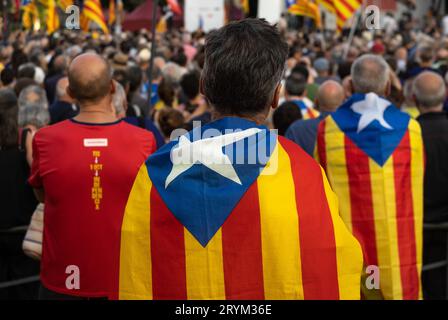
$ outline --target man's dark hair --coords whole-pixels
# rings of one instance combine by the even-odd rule
[[[113,79],[117,81],[119,83],[126,89],[129,84],[128,74],[125,70],[119,69],[117,69],[113,71]]]
[[[299,73],[293,73],[286,79],[285,86],[285,90],[288,95],[297,96],[302,96],[306,90],[307,82],[306,78],[301,74]]]
[[[0,75],[1,83],[4,85],[2,86],[6,86],[10,84],[14,81],[14,73],[11,67],[5,67],[2,71]]]
[[[297,74],[297,73],[302,75],[304,77],[302,78],[308,79],[309,77],[309,71],[306,65],[299,63],[291,70],[291,74]]]
[[[130,66],[127,70],[128,77],[130,88],[130,92],[134,92],[138,90],[140,87],[142,81],[143,75],[142,71],[139,66]]]
[[[18,79],[23,78],[25,78],[34,79],[35,73],[35,66],[31,63],[27,63],[19,67],[17,77]]]
[[[302,113],[299,107],[293,102],[288,101],[288,102],[283,103],[280,107],[276,109],[273,115],[273,120],[274,128],[278,130],[278,135],[284,136],[287,130],[291,124],[297,120],[302,119]]]
[[[13,90],[4,88],[0,89],[0,149],[15,147],[18,145],[18,109],[17,98]]]
[[[196,98],[199,93],[199,88],[200,76],[197,72],[193,71],[186,74],[181,78],[180,85],[184,94],[190,100],[194,100],[192,99]]]
[[[266,110],[273,98],[276,89],[282,77],[288,52],[288,46],[282,39],[276,27],[272,26],[262,19],[246,19],[238,22],[232,22],[220,29],[213,31],[207,36],[205,46],[205,64],[202,73],[205,95],[212,106],[220,113],[244,116],[257,114]]]

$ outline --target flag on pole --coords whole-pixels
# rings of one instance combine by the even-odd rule
[[[250,8],[249,0],[241,0],[241,6],[243,10],[243,11],[246,15],[249,14]]]
[[[294,2],[296,3],[291,4],[292,0],[287,0],[288,10],[288,12],[294,15],[303,16],[305,16],[311,18],[315,21],[316,26],[319,28],[322,26],[321,20],[321,16],[319,8],[317,4],[309,0],[298,0]]]
[[[225,118],[196,129],[175,141],[168,143],[143,164],[137,176],[128,200],[122,225],[118,298],[124,299],[359,299],[362,254],[360,246],[344,225],[337,212],[337,201],[321,168],[296,145],[264,127],[240,118]],[[255,161],[241,161],[240,156],[251,157],[257,153],[260,157]],[[214,132],[213,138],[201,138],[210,132]],[[188,159],[192,153],[194,159]]]
[[[23,10],[22,19],[22,25],[25,30],[36,30],[40,27],[39,12],[36,4],[34,0],[22,0],[21,6],[21,10]]]
[[[116,5],[115,0],[110,0],[109,3],[109,17],[108,22],[109,26],[111,26],[115,23],[116,19]]]
[[[72,0],[58,0],[58,5],[61,9],[61,10],[65,12],[66,8],[74,4],[74,1]]]
[[[321,4],[331,12],[335,13],[337,25],[338,30],[342,30],[345,24],[355,13],[361,6],[364,0],[318,0],[318,3]]]
[[[423,200],[424,153],[420,127],[418,123],[387,101],[373,93],[367,94],[355,94],[334,113],[321,122],[318,130],[317,149],[317,158],[326,171],[331,185],[339,199],[339,210],[342,218],[351,232],[359,241],[363,249],[365,265],[379,266],[380,290],[365,290],[365,297],[379,296],[385,299],[420,299],[422,294],[420,280],[422,264]]]
[[[84,31],[88,31],[89,22],[93,22],[97,24],[101,28],[104,33],[109,33],[105,17],[104,16],[101,4],[99,0],[85,0],[83,6],[82,10],[82,14],[84,17],[84,22],[81,18],[81,26]]]

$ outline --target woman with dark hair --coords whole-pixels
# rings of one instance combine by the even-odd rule
[[[17,99],[14,91],[7,89],[0,89],[0,204],[1,208],[0,217],[0,283],[16,280],[39,274],[39,263],[24,255],[22,248],[22,242],[32,214],[36,208],[37,202],[31,188],[26,182],[29,175],[29,169],[24,148],[26,135],[19,133]],[[32,299],[37,297],[38,282],[0,289],[0,299]]]

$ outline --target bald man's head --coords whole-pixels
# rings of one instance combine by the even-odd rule
[[[427,71],[420,74],[414,81],[413,86],[413,90],[414,98],[420,110],[424,112],[430,109],[431,111],[436,110],[442,111],[444,102],[446,98],[446,89],[444,81],[442,77],[438,74],[434,72]]]
[[[332,80],[328,80],[323,83],[319,88],[317,95],[316,102],[318,106],[320,111],[329,112],[333,112],[337,110],[339,106],[341,106],[345,98],[344,90],[342,86],[337,82]]]
[[[90,103],[95,103],[106,97],[111,95],[113,92],[112,76],[110,67],[106,60],[97,54],[87,53],[78,56],[70,64],[68,72],[69,86],[68,91],[69,95],[81,104]]]

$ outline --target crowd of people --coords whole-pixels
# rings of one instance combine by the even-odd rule
[[[414,299],[446,299],[446,276],[444,268],[421,272],[424,265],[447,259],[445,231],[423,231],[423,223],[442,223],[448,220],[448,200],[444,189],[448,182],[448,120],[447,111],[448,40],[434,18],[418,29],[412,19],[398,22],[390,15],[390,25],[381,31],[358,30],[349,45],[346,34],[327,34],[289,29],[286,20],[274,27],[255,19],[244,20],[207,34],[200,30],[192,33],[176,28],[152,38],[147,30],[110,35],[65,31],[50,35],[13,31],[0,47],[0,284],[40,274],[40,281],[0,288],[0,299],[67,299],[132,297],[183,298],[244,298],[260,298],[257,268],[241,276],[256,258],[255,250],[243,241],[232,245],[241,247],[243,264],[234,271],[224,260],[225,292],[218,293],[211,289],[190,288],[190,295],[178,293],[175,245],[179,245],[176,222],[166,216],[166,204],[177,199],[178,204],[167,205],[171,213],[200,241],[202,233],[190,227],[178,211],[190,207],[203,213],[206,221],[224,201],[233,202],[234,190],[224,184],[214,190],[221,198],[204,191],[194,201],[193,187],[205,190],[210,186],[197,186],[191,180],[205,178],[204,172],[172,186],[178,192],[170,195],[167,181],[158,186],[174,142],[179,128],[185,132],[233,117],[249,119],[263,128],[277,129],[281,146],[279,175],[285,175],[281,152],[289,155],[292,171],[309,171],[307,187],[295,187],[325,206],[301,204],[300,194],[287,198],[291,188],[272,179],[275,197],[264,196],[266,187],[257,175],[260,210],[273,217],[290,209],[299,214],[299,228],[307,228],[316,234],[316,245],[301,249],[302,267],[297,266],[304,279],[300,290],[292,282],[296,278],[283,275],[296,270],[285,267],[263,275],[265,298],[355,298],[361,290],[363,298]],[[360,265],[358,241],[364,257],[364,266],[377,265],[381,273],[381,288],[366,289],[360,278],[369,275]],[[289,230],[292,222],[285,216],[265,227],[272,232],[262,238],[266,242]],[[232,231],[240,237],[261,220],[237,210],[243,230]],[[210,237],[200,249],[185,234],[185,251],[215,250],[211,230],[204,231]],[[262,252],[282,264],[294,264],[273,245]],[[152,267],[152,291],[137,280],[146,268]],[[159,243],[166,252],[144,251],[138,245],[145,241]],[[67,287],[71,264],[80,268],[81,287],[74,277]],[[223,280],[212,275],[206,283],[215,288]],[[151,224],[151,240],[145,238],[149,233],[136,225]],[[340,283],[331,288],[333,265]],[[308,233],[300,229],[300,241],[306,245]],[[335,205],[326,179],[340,201]],[[245,188],[243,200],[258,190]],[[337,245],[323,242],[332,233]],[[324,266],[311,273],[313,263]],[[142,260],[148,261],[148,266],[134,265]],[[243,281],[237,289],[228,283]],[[248,202],[246,211],[257,210]],[[297,208],[291,209],[286,205],[297,202]],[[29,250],[42,261],[30,258]],[[153,219],[155,209],[161,214]],[[324,170],[322,177],[317,162]]]

